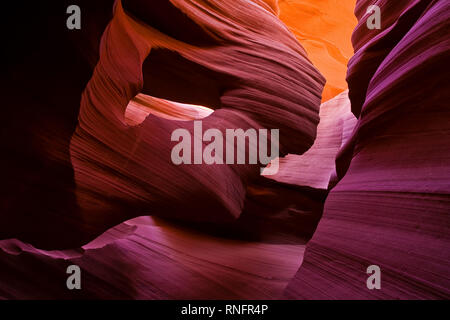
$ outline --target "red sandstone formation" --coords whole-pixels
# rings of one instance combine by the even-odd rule
[[[291,30],[308,53],[309,57],[313,63],[320,71],[326,79],[326,83],[322,97],[323,102],[331,99],[347,89],[347,83],[345,79],[348,60],[353,56],[353,48],[349,40],[356,25],[357,21],[353,13],[355,6],[356,0],[345,0],[341,1],[331,0],[322,0],[318,1],[310,0],[278,0],[279,6],[279,17]]]
[[[450,42],[448,38],[450,15],[450,4],[446,1],[377,1],[383,14],[383,26],[381,30],[368,31],[365,22],[365,12],[371,1],[358,1],[355,11],[360,22],[352,37],[356,52],[350,63],[348,72],[352,110],[359,118],[352,136],[343,149],[337,162],[340,181],[327,197],[323,217],[313,238],[308,244],[304,262],[295,279],[288,288],[286,296],[298,299],[412,299],[449,298],[450,242],[449,233],[450,191],[450,156],[448,147],[450,139],[450,119],[448,76],[443,70],[449,58]],[[378,265],[382,272],[382,290],[368,290],[365,285],[367,277],[366,270],[369,265]]]
[[[201,104],[216,111],[202,120],[204,130],[215,127],[225,133],[225,129],[275,128],[280,130],[280,147],[282,155],[288,153],[301,154],[311,146],[315,137],[323,79],[309,61],[302,47],[268,7],[259,1],[253,3],[218,1],[214,3],[175,1],[171,4],[164,1],[156,10],[174,15],[185,14],[180,22],[185,28],[167,24],[166,20],[150,19],[157,12],[142,1],[122,1],[117,1],[113,19],[103,35],[99,61],[82,97],[79,123],[71,142],[71,157],[75,173],[77,199],[87,224],[101,224],[109,227],[134,216],[149,214],[200,222],[222,222],[237,218],[242,211],[246,193],[246,186],[259,178],[259,167],[254,165],[174,165],[169,154],[173,146],[171,135],[175,129],[184,128],[193,132],[193,122],[171,120],[151,115],[138,125],[132,127],[126,123],[125,114],[129,102],[140,93],[152,95],[184,103]],[[190,27],[195,34],[187,33]]]
[[[0,299],[49,298],[133,299],[256,298],[330,299],[449,298],[449,244],[450,180],[448,81],[443,70],[449,57],[450,5],[445,1],[376,1],[382,12],[382,30],[369,30],[366,25],[368,1],[358,0],[355,12],[359,22],[353,34],[354,55],[348,69],[349,96],[344,81],[347,60],[353,52],[347,34],[354,26],[353,1],[341,2],[338,10],[334,1],[218,0],[153,0],[121,0],[109,0],[83,1],[81,6],[89,12],[79,33],[66,33],[57,28],[59,7],[40,4],[26,22],[45,9],[51,12],[44,28],[16,29],[5,47],[10,63],[5,72],[10,79],[5,86],[5,122],[0,140],[5,149],[0,221],[0,253]],[[193,119],[202,119],[204,129],[280,129],[281,157],[279,174],[261,178],[259,165],[174,165],[171,161],[171,132],[179,127],[192,131]],[[66,267],[72,263],[82,267],[83,291],[66,290]],[[369,290],[366,286],[368,265],[381,266],[382,290]],[[45,30],[49,37],[38,37]]]

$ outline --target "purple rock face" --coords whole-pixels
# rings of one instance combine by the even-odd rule
[[[442,71],[447,67],[450,56],[450,3],[446,1],[378,1],[382,14],[383,26],[381,30],[368,30],[365,23],[365,9],[373,3],[358,0],[356,13],[360,21],[353,37],[355,55],[349,64],[348,77],[352,110],[359,119],[352,136],[341,152],[337,160],[339,182],[327,198],[322,219],[315,234],[307,247],[303,264],[296,277],[288,287],[286,294],[288,298],[323,299],[438,299],[450,297],[450,225],[449,221],[450,205],[450,92],[448,73]],[[366,287],[367,269],[371,264],[381,267],[382,290],[370,290]]]
[[[279,19],[277,0],[97,0],[79,0],[88,15],[80,33],[69,33],[57,27],[68,3],[35,5],[49,14],[43,42],[40,29],[17,29],[11,38],[18,38],[17,54],[11,50],[4,98],[6,119],[0,140],[5,151],[1,164],[3,180],[0,207],[0,299],[444,299],[450,299],[450,82],[446,70],[450,56],[450,4],[448,0],[357,1],[355,13],[359,21],[352,38],[355,53],[348,65],[348,90],[319,106],[325,81],[293,34]],[[194,132],[192,120],[202,118],[205,130],[280,128],[280,169],[275,176],[260,176],[260,164],[176,166],[171,162],[171,133],[179,127]],[[78,265],[83,273],[83,290],[67,290],[67,266]],[[381,29],[369,29],[367,8],[375,4],[381,11]],[[379,266],[381,290],[368,288],[368,267]]]

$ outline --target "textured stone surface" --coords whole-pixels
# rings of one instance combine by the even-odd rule
[[[281,159],[280,160],[280,170],[276,175],[268,176],[267,178],[280,182],[293,185],[306,186],[313,188],[327,190],[332,179],[334,180],[336,176],[335,162],[337,153],[350,137],[356,123],[356,119],[351,112],[350,103],[348,96],[348,91],[345,91],[334,98],[322,104],[320,110],[320,121],[318,128],[317,136],[313,146],[306,152],[302,155],[295,155],[291,154]]]
[[[10,148],[6,161],[11,163],[7,180],[15,183],[4,197],[1,230],[1,238],[20,238],[1,241],[1,275],[0,296],[8,298],[268,298],[278,297],[301,263],[305,242],[310,236],[320,216],[326,190],[298,189],[261,179],[258,166],[209,166],[175,167],[170,160],[170,132],[179,127],[192,128],[192,119],[204,118],[204,128],[281,128],[282,153],[303,153],[313,144],[319,119],[319,108],[324,79],[307,58],[304,49],[278,18],[271,2],[216,1],[216,6],[203,11],[184,1],[161,1],[152,9],[146,1],[123,1],[128,13],[123,11],[119,0],[112,16],[112,2],[81,5],[85,11],[101,13],[97,22],[87,17],[80,34],[66,34],[55,26],[60,22],[57,13],[64,3],[52,10],[50,3],[40,10],[52,12],[48,22],[48,42],[33,56],[22,54],[30,69],[9,70],[16,75],[6,102],[21,105],[16,95],[19,78],[42,65],[40,74],[30,78],[41,101],[35,104],[30,96],[25,94],[23,110],[8,109],[13,121],[5,132],[20,131],[14,141],[2,136]],[[136,229],[123,221],[142,215],[156,215],[212,224],[194,226],[197,231],[188,231],[186,226],[169,222],[150,226],[144,218],[135,223]],[[73,263],[81,266],[85,279],[81,293],[67,291],[65,267]],[[52,52],[62,52],[70,62],[77,62],[68,72],[71,77],[63,76],[64,58],[57,59]],[[29,155],[20,150],[18,137],[28,144],[23,146],[31,151]],[[43,172],[27,163],[45,163]],[[25,177],[31,173],[36,180],[28,182]],[[20,133],[21,124],[27,128],[27,134]]]
[[[450,9],[448,1],[410,1],[395,5],[391,2],[379,1],[383,14],[383,29],[376,35],[365,29],[363,14],[370,1],[358,1],[356,12],[361,20],[354,34],[353,42],[357,51],[349,67],[350,89],[353,110],[359,117],[355,131],[338,158],[338,170],[341,180],[330,193],[325,204],[324,213],[314,236],[307,246],[304,263],[286,291],[288,298],[326,299],[404,299],[449,298],[450,242],[449,234],[450,190],[450,122],[448,74],[442,69],[449,57],[450,42],[448,38]],[[367,290],[366,285],[366,268],[370,265],[379,265],[382,272],[382,290]],[[413,15],[410,10],[420,10]]]
[[[353,48],[349,40],[357,22],[353,12],[355,7],[356,0],[345,0],[341,1],[331,0],[322,0],[318,1],[304,0],[279,0],[280,18],[292,31],[308,53],[310,59],[326,78],[327,82],[325,86],[322,98],[323,102],[329,100],[347,89],[347,83],[345,80],[348,60],[353,56]]]
[[[446,1],[376,1],[382,12],[382,30],[367,30],[365,11],[372,1],[357,1],[355,13],[359,21],[352,38],[355,51],[348,68],[349,100],[345,91],[345,65],[352,52],[348,32],[356,24],[352,11],[356,1],[278,1],[272,0],[156,1],[118,0],[113,14],[113,0],[79,1],[83,11],[83,28],[77,32],[68,32],[60,15],[71,2],[65,0],[35,4],[24,12],[20,3],[4,17],[10,31],[3,39],[7,60],[2,100],[4,121],[0,137],[3,150],[1,161],[0,244],[0,299],[42,298],[137,299],[192,298],[334,299],[449,298],[450,126],[448,77],[444,71],[449,57],[449,6]],[[179,126],[192,130],[192,119],[203,119],[205,128],[281,128],[282,160],[279,174],[270,178],[259,177],[259,166],[172,166],[170,159],[170,132]],[[73,263],[82,267],[83,291],[68,291],[66,267]],[[382,290],[372,292],[366,288],[367,266],[380,265]],[[16,23],[18,14],[34,28]],[[43,22],[37,19],[41,15],[49,17]]]

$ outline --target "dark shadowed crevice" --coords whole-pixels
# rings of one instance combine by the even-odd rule
[[[152,0],[150,4],[148,0],[122,0],[122,5],[127,14],[137,19],[167,35],[175,39],[192,45],[201,46],[212,46],[218,44],[216,39],[215,39],[185,14],[176,7],[168,0]]]
[[[231,77],[218,73],[185,58],[176,52],[165,49],[153,49],[145,61],[142,68],[143,72],[144,84],[141,93],[155,97],[187,104],[207,106],[208,108],[217,109],[221,107],[221,98],[224,91],[231,85],[232,81]]]

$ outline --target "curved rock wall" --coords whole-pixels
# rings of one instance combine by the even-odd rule
[[[449,60],[450,42],[448,38],[450,11],[449,1],[377,1],[382,13],[383,29],[371,31],[366,28],[364,12],[371,2],[359,0],[355,11],[360,20],[352,38],[356,52],[349,65],[349,92],[353,111],[359,118],[352,136],[343,149],[337,162],[340,181],[330,193],[325,204],[324,213],[314,236],[307,246],[304,263],[286,292],[288,297],[314,299],[410,299],[449,298],[450,225],[448,215],[450,211],[450,128],[449,89],[448,74],[442,70]],[[378,265],[382,272],[382,290],[368,290],[366,286],[366,268],[371,265]]]

